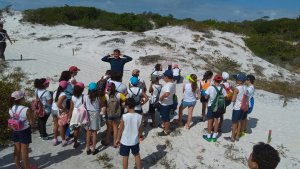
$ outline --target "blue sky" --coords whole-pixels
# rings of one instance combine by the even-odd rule
[[[272,19],[285,17],[294,18],[300,15],[300,0],[0,0],[0,7],[3,7],[12,3],[12,8],[16,10],[20,10],[53,6],[63,6],[64,4],[80,6],[92,6],[117,13],[128,12],[141,13],[145,11],[149,11],[166,15],[171,14],[177,18],[192,18],[197,20],[212,19],[227,21],[231,21],[252,20],[260,18],[264,16],[268,16]]]

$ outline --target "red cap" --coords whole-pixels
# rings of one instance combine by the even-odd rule
[[[215,81],[222,81],[223,79],[221,75],[215,75],[214,78]]]
[[[79,71],[81,70],[79,68],[75,66],[71,66],[69,69],[70,72],[74,72]]]

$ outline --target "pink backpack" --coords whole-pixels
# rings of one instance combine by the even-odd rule
[[[8,120],[8,127],[14,130],[15,131],[17,131],[23,129],[25,121],[26,120],[20,120],[20,115],[23,110],[26,107],[21,108],[21,110],[17,113],[12,112],[13,114],[13,116],[9,119]]]
[[[31,108],[34,113],[36,116],[37,117],[44,117],[45,113],[44,105],[42,104],[41,99],[43,95],[44,95],[46,91],[44,91],[39,99],[38,95],[36,91],[36,99],[33,100],[31,104]]]
[[[89,120],[88,112],[86,106],[86,102],[84,100],[84,96],[82,96],[82,105],[77,109],[78,113],[77,121],[82,125],[84,126],[88,125],[90,121]]]
[[[249,106],[249,99],[245,91],[244,89],[244,91],[241,104],[241,108],[242,112],[248,112]]]

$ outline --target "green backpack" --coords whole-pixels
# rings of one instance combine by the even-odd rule
[[[222,85],[220,90],[218,90],[218,88],[214,85],[212,85],[215,89],[217,92],[217,94],[214,100],[213,99],[212,107],[212,111],[215,112],[219,112],[224,113],[225,111],[225,97],[222,92],[223,88]]]

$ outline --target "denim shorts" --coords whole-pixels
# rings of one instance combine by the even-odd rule
[[[174,105],[169,105],[165,106],[161,105],[159,108],[159,111],[161,116],[161,120],[164,122],[170,122],[170,112],[173,106]]]
[[[182,101],[181,105],[183,108],[190,107],[194,107],[196,105],[196,101],[190,102]]]
[[[21,131],[13,131],[12,136],[12,141],[16,143],[17,142],[19,142],[23,144],[28,144],[32,143],[31,133],[31,129],[30,127],[26,129]]]
[[[139,147],[139,143],[133,146],[128,146],[121,144],[119,153],[120,153],[121,156],[129,156],[130,151],[131,149],[131,153],[135,156],[138,155],[140,149]]]
[[[235,123],[241,120],[242,118],[242,111],[240,110],[233,110],[232,115],[232,122]],[[246,112],[245,114],[247,114]]]
[[[220,118],[222,113],[220,112],[214,112],[213,113],[212,108],[210,105],[207,110],[206,119],[209,120],[215,118]]]

